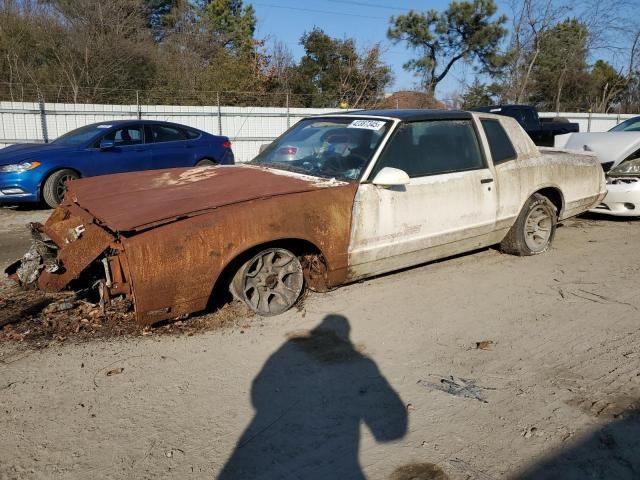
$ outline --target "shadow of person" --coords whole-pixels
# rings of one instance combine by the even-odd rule
[[[514,480],[582,480],[586,479],[601,480],[636,480],[640,478],[640,409],[634,408],[617,415],[615,420],[577,441],[565,447],[554,455],[549,456],[526,468],[510,477]]]
[[[374,361],[361,353],[349,340],[350,325],[346,317],[328,314],[314,330],[290,334],[288,339],[267,361],[253,382],[251,395],[256,414],[240,438],[233,452],[217,478],[221,480],[286,479],[337,479],[348,480],[365,478],[358,460],[360,425],[365,423],[377,441],[386,442],[402,438],[407,430],[407,413],[401,399],[381,374]]]

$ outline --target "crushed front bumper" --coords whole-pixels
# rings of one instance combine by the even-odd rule
[[[114,296],[132,294],[124,252],[119,237],[95,223],[95,218],[76,205],[59,206],[44,225],[36,223],[31,224],[33,240],[32,246],[23,258],[9,266],[4,272],[26,288],[35,287],[48,292],[57,292],[67,288],[73,288],[76,281],[82,280],[82,287],[95,286],[99,288],[100,296],[106,300]]]
[[[615,216],[640,217],[640,177],[607,177],[607,194],[601,203],[595,208],[590,210],[590,212]]]

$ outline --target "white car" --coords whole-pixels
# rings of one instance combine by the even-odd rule
[[[575,133],[557,136],[555,140],[555,146],[575,151],[595,153],[601,162],[603,169],[607,174],[607,194],[603,201],[590,211],[607,215],[635,217],[640,216],[640,131],[619,131],[613,130],[608,132],[588,133]]]
[[[550,149],[539,149],[514,119],[490,114],[436,110],[376,110],[310,117],[300,121],[245,165],[162,170],[83,179],[70,182],[64,201],[44,226],[35,226],[37,241],[23,262],[17,262],[6,271],[22,283],[37,283],[41,289],[52,291],[94,282],[103,268],[102,298],[126,294],[133,300],[139,323],[148,324],[205,309],[209,302],[224,298],[227,291],[264,317],[281,313],[293,306],[305,287],[319,290],[496,244],[506,252],[522,256],[546,252],[553,239],[557,222],[597,206],[606,193],[605,175],[594,154],[571,153]],[[304,147],[305,154],[290,160],[281,150],[295,144]],[[40,235],[44,235],[58,246],[46,253]]]

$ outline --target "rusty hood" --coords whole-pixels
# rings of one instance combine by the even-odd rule
[[[137,231],[170,222],[180,218],[194,216],[227,205],[275,196],[297,193],[334,186],[344,185],[344,182],[323,179],[285,171],[245,165],[228,166],[184,168],[146,171],[86,178],[70,182],[65,197],[65,204],[75,203],[113,231]]]

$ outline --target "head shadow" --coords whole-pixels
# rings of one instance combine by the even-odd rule
[[[407,412],[402,400],[381,374],[375,362],[363,353],[364,349],[353,344],[350,339],[350,324],[343,315],[328,315],[312,330],[290,333],[282,346],[270,356],[252,383],[251,400],[256,413],[240,437],[233,452],[217,478],[221,480],[240,479],[286,479],[290,478],[323,479],[332,478],[365,479],[358,458],[361,424],[366,425],[378,443],[401,439],[407,432]]]

